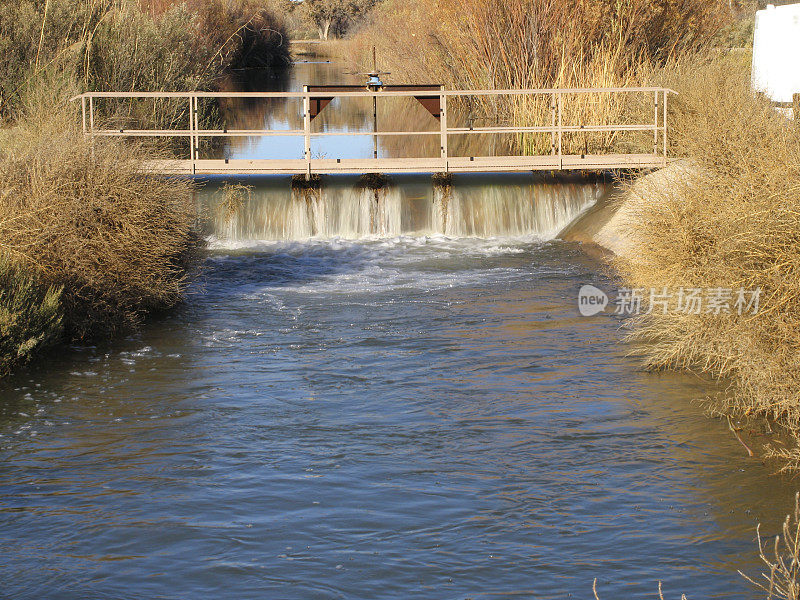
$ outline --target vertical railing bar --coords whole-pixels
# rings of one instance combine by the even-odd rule
[[[91,95],[89,98],[89,105],[90,127],[90,134],[93,138],[94,132],[94,110],[93,106],[94,106],[93,98]]]
[[[373,151],[373,159],[378,159],[378,136],[377,107],[377,95],[372,95],[373,113],[373,131],[372,135]]]
[[[552,92],[551,99],[551,155],[555,156],[556,152],[556,133],[555,129],[556,123],[556,94]]]
[[[188,118],[189,134],[190,154],[191,168],[193,175],[195,172],[195,130],[194,123],[195,101],[195,96],[189,95],[189,109]]]
[[[667,163],[667,151],[668,147],[667,138],[667,105],[668,91],[664,89],[663,96],[663,151],[664,167]]]
[[[654,149],[653,154],[657,157],[658,149],[658,92],[657,90],[654,94],[654,126],[653,130],[654,136]]]
[[[81,98],[82,118],[82,130],[85,137],[87,133],[87,109],[86,96],[82,94]]]
[[[90,147],[91,155],[94,159],[95,150],[94,131],[94,107],[93,96],[89,95],[89,108],[90,130]]]
[[[563,95],[560,89],[557,93],[558,97],[558,156],[559,170],[563,170],[563,156],[562,152],[563,138]]]
[[[303,85],[303,107],[304,129],[304,155],[306,162],[306,177],[309,181],[311,177],[311,161],[310,138],[310,97],[308,93],[308,85]]]
[[[442,87],[442,92],[440,96],[440,131],[441,153],[441,157],[444,162],[444,172],[448,172],[449,168],[448,161],[448,136],[447,113],[447,96]]]
[[[194,153],[195,163],[193,166],[193,174],[196,174],[196,162],[199,156],[199,138],[198,131],[200,130],[199,115],[199,98],[194,94],[192,94],[194,106],[193,116],[194,120]]]

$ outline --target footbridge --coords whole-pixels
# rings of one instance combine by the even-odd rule
[[[143,170],[178,175],[274,174],[308,175],[321,174],[512,172],[545,171],[651,169],[663,167],[669,162],[668,147],[667,104],[672,90],[658,87],[468,90],[449,90],[440,85],[306,86],[299,92],[86,92],[71,99],[81,103],[83,131],[87,137],[170,138],[186,140],[183,158],[147,160]],[[303,128],[215,129],[201,126],[201,104],[216,100],[271,100],[296,105],[293,111]],[[277,158],[215,158],[202,153],[200,141],[236,137],[258,138],[273,136],[302,138],[302,154]],[[186,106],[181,125],[168,129],[141,129],[112,126],[102,113],[115,101],[154,101],[154,112],[159,101]],[[371,130],[335,130],[316,119],[334,99],[365,98],[372,100]],[[390,98],[419,103],[431,116],[424,130],[385,130],[378,127],[378,103]],[[315,141],[330,136],[371,136],[373,143],[372,158],[322,157],[314,151]],[[433,138],[438,149],[433,156],[379,157],[379,141],[396,136]],[[460,144],[473,149],[458,152],[452,141],[458,136],[490,135],[514,135],[516,154],[481,155],[480,144]],[[526,107],[517,113],[531,117],[529,124],[493,123],[479,127],[464,106]],[[593,114],[619,115],[621,122],[588,122]],[[618,108],[622,106],[634,106],[642,122],[631,122],[630,113]],[[618,143],[631,133],[639,135],[637,144]],[[591,136],[605,138],[604,144],[589,144]],[[593,105],[605,107],[606,111],[592,110]]]

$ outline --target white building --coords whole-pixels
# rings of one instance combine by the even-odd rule
[[[764,92],[774,102],[791,103],[793,94],[800,93],[800,3],[778,6],[768,5],[766,9],[757,11],[756,15],[753,48],[752,75],[753,89]]]

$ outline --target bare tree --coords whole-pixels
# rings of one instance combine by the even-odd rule
[[[301,8],[307,20],[313,23],[317,28],[320,39],[327,39],[331,36],[340,37],[344,35],[352,25],[364,17],[378,0],[302,0]]]

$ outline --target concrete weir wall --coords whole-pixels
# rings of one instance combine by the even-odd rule
[[[559,233],[558,238],[581,243],[589,253],[601,255],[614,254],[627,257],[631,256],[634,250],[634,245],[628,234],[627,226],[647,202],[646,197],[659,198],[658,191],[667,189],[676,182],[691,176],[692,168],[688,161],[682,160],[671,164],[666,168],[646,174],[640,177],[628,187],[615,187],[602,196],[593,207],[584,213]]]

